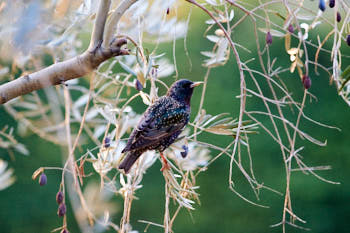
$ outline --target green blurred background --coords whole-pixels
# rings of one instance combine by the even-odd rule
[[[341,185],[333,185],[322,182],[314,177],[300,173],[293,173],[291,183],[291,195],[294,212],[308,222],[303,226],[311,228],[313,232],[323,233],[336,232],[349,232],[350,170],[349,146],[350,132],[349,120],[350,109],[338,95],[334,86],[329,85],[329,78],[325,72],[320,72],[319,76],[315,75],[311,66],[312,85],[310,92],[317,97],[318,101],[308,102],[304,112],[315,120],[342,128],[341,132],[317,126],[305,120],[301,122],[303,129],[320,140],[327,139],[328,145],[322,148],[305,141],[298,140],[299,145],[305,145],[302,155],[309,166],[331,165],[333,169],[329,171],[321,171],[317,173],[328,179],[341,182]],[[197,183],[200,187],[199,191],[201,204],[195,206],[196,210],[189,212],[182,210],[174,223],[174,231],[180,233],[209,233],[282,232],[281,227],[271,228],[269,226],[281,221],[284,198],[271,192],[262,190],[259,203],[270,206],[267,210],[248,204],[231,192],[228,187],[229,158],[223,156],[198,177]],[[27,157],[17,154],[12,162],[6,151],[1,150],[1,158],[6,159],[15,170],[17,180],[15,184],[0,193],[0,232],[7,233],[38,232],[48,232],[62,224],[56,214],[57,206],[55,199],[61,177],[60,173],[52,171],[47,172],[48,184],[42,188],[30,178],[34,170],[42,166],[62,166],[60,148],[42,140],[34,135],[19,139],[28,147],[31,154]],[[239,76],[233,56],[226,65],[212,70],[205,100],[205,108],[211,115],[228,112],[237,118],[239,109],[239,99],[235,98],[239,93]],[[159,171],[161,163],[157,162],[146,174],[142,183],[144,187],[136,192],[139,199],[133,202],[131,221],[134,229],[142,233],[146,225],[137,221],[139,219],[162,223],[164,210],[164,179]],[[281,192],[285,190],[285,173],[278,145],[260,129],[259,134],[250,136],[255,174],[259,181]],[[176,42],[176,54],[179,76],[195,80],[202,80],[206,70],[201,64],[204,57],[200,55],[200,51],[210,50],[213,44],[203,37],[204,30],[203,23],[207,17],[195,10],[191,20],[187,41],[190,57],[193,65],[191,70],[184,50],[183,39]],[[284,39],[274,38],[270,53],[278,58],[277,65],[286,66],[290,63],[289,57],[284,51]],[[282,76],[294,98],[301,100],[303,88],[297,74]],[[253,193],[238,170],[234,170],[233,179],[239,192],[254,200]],[[234,40],[247,46],[247,38],[253,38],[245,28],[252,25],[243,23],[233,32]],[[5,125],[16,126],[16,122],[0,106],[1,128]],[[215,144],[225,145],[232,139],[222,136],[205,135],[208,142],[215,140]],[[69,205],[68,208],[68,224],[70,232],[79,232]],[[118,224],[122,211],[122,200],[119,196],[112,198],[117,204],[117,213],[112,219]],[[201,90],[196,90],[192,103],[193,109],[192,120],[198,109]],[[260,100],[253,98],[248,100],[249,109],[260,109],[264,106]],[[242,52],[242,61],[250,58],[256,53],[253,39],[249,47],[254,53]],[[158,51],[165,51],[172,60],[172,45],[161,45]],[[327,63],[330,59],[328,54],[323,53],[320,57],[320,63]],[[161,228],[150,226],[147,232],[163,232]],[[145,106],[140,104],[134,107],[140,113],[144,110]],[[324,35],[329,28],[319,27],[319,34]],[[288,232],[299,232],[302,230],[287,227]],[[349,54],[350,50],[343,45],[343,54]],[[257,63],[250,63],[250,67],[257,68]],[[171,83],[174,78],[166,78],[166,82]],[[343,59],[345,66],[350,64],[348,60]],[[314,50],[310,49],[309,54],[315,54]],[[217,151],[212,151],[211,156],[216,155]],[[98,181],[98,174],[92,176]],[[268,119],[262,119],[265,123]],[[311,40],[316,41],[315,37]]]

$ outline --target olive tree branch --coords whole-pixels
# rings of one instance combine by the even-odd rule
[[[111,3],[111,0],[101,0],[98,10],[95,22],[93,28],[91,36],[91,40],[90,42],[89,49],[92,50],[98,46],[101,42],[103,39],[104,31],[107,18]]]
[[[130,9],[128,8],[139,0],[125,0],[123,1],[122,1],[116,10],[115,10],[107,24],[106,29],[104,32],[103,38],[104,38],[102,45],[102,47],[107,47],[113,37],[113,33],[116,31],[118,24],[119,21],[127,9]]]
[[[123,45],[127,43],[126,39],[119,39],[113,38],[107,33],[108,37],[104,39],[105,26],[110,6],[110,0],[101,0],[97,14],[91,37],[91,41],[88,49],[81,54],[66,61],[56,63],[43,69],[28,75],[24,75],[14,80],[1,85],[0,86],[0,104],[4,104],[10,100],[15,98],[49,86],[57,85],[69,80],[81,77],[89,73],[98,67],[103,62],[112,57],[129,54],[127,49],[122,49]],[[107,32],[112,30],[110,28],[115,29],[119,20],[124,13],[136,0],[124,0],[118,8],[118,19],[109,21]],[[105,46],[101,46],[102,41],[109,41],[104,43]]]
[[[241,132],[241,128],[243,124],[243,116],[245,111],[246,101],[246,83],[241,60],[238,52],[235,45],[230,36],[231,31],[228,32],[223,26],[214,16],[208,9],[194,0],[184,0],[196,6],[202,10],[210,17],[214,20],[216,24],[223,32],[225,36],[225,37],[228,41],[236,59],[236,61],[238,68],[240,76],[240,111],[238,119],[238,123],[236,135],[230,163],[229,180],[229,187],[232,191],[238,195],[238,193],[234,190],[233,186],[232,175],[232,165],[234,161],[234,156],[237,150],[237,145],[238,145]]]

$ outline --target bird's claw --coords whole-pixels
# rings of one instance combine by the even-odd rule
[[[168,163],[163,154],[164,153],[160,153],[163,163],[162,161],[162,169],[161,167],[160,171],[164,172],[164,170],[169,170],[170,168],[169,164]]]
[[[169,170],[170,168],[170,167],[166,161],[164,164],[163,162],[162,169],[161,167],[160,171],[164,172],[164,170]]]

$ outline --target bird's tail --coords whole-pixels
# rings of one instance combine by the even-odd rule
[[[142,152],[136,151],[132,152],[128,152],[127,156],[126,157],[119,166],[119,169],[124,169],[125,173],[128,173],[133,164],[137,161],[137,159],[141,156]]]

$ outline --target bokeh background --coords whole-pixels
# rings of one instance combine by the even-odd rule
[[[311,166],[326,165],[332,166],[332,170],[317,172],[321,175],[331,180],[340,182],[340,185],[333,185],[322,182],[314,177],[297,172],[292,174],[291,187],[291,194],[294,212],[307,221],[304,226],[317,233],[342,232],[349,232],[350,206],[350,152],[350,126],[349,121],[350,109],[338,95],[334,86],[330,85],[329,78],[324,71],[318,77],[311,68],[312,86],[309,91],[317,97],[317,101],[308,101],[304,113],[316,120],[341,128],[342,132],[320,127],[304,120],[300,123],[305,131],[322,140],[327,139],[327,146],[322,148],[307,142],[299,140],[305,147],[302,154],[307,164]],[[174,225],[174,231],[180,233],[214,233],[281,232],[281,228],[269,228],[281,220],[284,197],[262,189],[259,203],[270,206],[266,209],[253,206],[245,202],[228,189],[229,158],[223,156],[210,166],[208,170],[199,176],[197,183],[200,187],[200,203],[193,212],[181,211]],[[47,171],[48,183],[44,188],[30,178],[34,170],[42,166],[62,166],[62,152],[60,148],[33,135],[18,139],[30,150],[30,157],[17,154],[11,160],[6,150],[0,150],[0,156],[9,162],[15,171],[16,183],[0,193],[0,232],[7,233],[34,232],[48,232],[61,225],[61,220],[56,216],[57,207],[55,196],[62,175],[55,171]],[[239,99],[235,98],[239,93],[239,76],[233,56],[225,66],[216,68],[211,71],[205,104],[206,111],[213,115],[226,112],[238,117]],[[164,211],[164,180],[159,170],[162,165],[157,161],[147,172],[142,183],[144,187],[137,192],[138,199],[133,204],[131,220],[134,229],[142,233],[146,225],[136,221],[140,219],[162,223]],[[278,146],[260,129],[258,134],[250,136],[255,174],[259,181],[283,193],[285,186],[285,175],[282,157]],[[184,51],[184,40],[179,40],[176,44],[176,54],[179,76],[194,80],[202,80],[206,71],[202,64],[204,58],[199,52],[212,47],[212,43],[202,36],[205,30],[204,23],[207,17],[195,9],[191,19],[187,39],[187,44],[192,65],[192,69]],[[289,57],[284,51],[284,39],[274,38],[270,54],[278,58],[278,65],[285,66],[290,65]],[[303,88],[298,75],[283,75],[284,80],[296,99],[301,100]],[[238,170],[234,170],[234,179],[237,190],[253,200],[254,194]],[[251,24],[242,24],[233,33],[236,42],[252,40],[249,49],[255,51],[254,39],[245,28]],[[0,128],[6,125],[17,127],[16,122],[0,106]],[[116,196],[111,198],[115,203],[116,212],[112,219],[118,223],[122,213],[122,200],[120,196]],[[70,208],[68,205],[68,224],[70,232],[80,232]],[[212,140],[221,145],[225,145],[231,140],[225,137],[205,135],[207,141]],[[198,109],[201,90],[196,90],[192,102],[193,109],[192,120]],[[158,51],[164,51],[172,60],[172,44],[162,44]],[[257,109],[263,104],[256,99],[250,99],[247,104],[253,108]],[[145,106],[140,102],[133,107],[140,113],[144,112]],[[318,28],[319,35],[325,35],[329,28],[322,26]],[[330,61],[329,55],[321,54],[320,61],[326,63]],[[148,232],[162,232],[161,228],[150,226]],[[248,60],[253,54],[242,53],[242,60]],[[350,55],[350,49],[343,44],[343,54]],[[301,232],[300,229],[287,227],[288,232]],[[170,84],[175,80],[172,76],[163,80]],[[316,33],[310,33],[311,40],[316,41]],[[100,180],[98,174],[93,174],[92,179]],[[350,61],[344,59],[344,63],[349,65]],[[212,150],[211,155],[215,156],[217,152]],[[308,53],[315,54],[312,48]],[[92,169],[89,163],[87,170]],[[187,15],[185,11],[179,14]],[[252,67],[259,65],[251,63]]]

